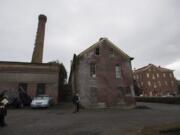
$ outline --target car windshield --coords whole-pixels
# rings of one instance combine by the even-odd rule
[[[40,96],[33,98],[36,100],[49,99],[49,97],[47,96]]]

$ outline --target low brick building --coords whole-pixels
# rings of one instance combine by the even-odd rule
[[[46,16],[42,14],[38,16],[38,24],[35,42],[31,63],[25,62],[6,62],[0,61],[0,92],[7,90],[9,94],[16,92],[20,89],[22,89],[27,92],[27,94],[31,96],[32,98],[35,96],[45,94],[53,97],[54,102],[57,103],[60,99],[61,101],[62,90],[59,83],[60,79],[59,80],[60,72],[60,65],[58,64],[42,63],[43,61],[43,50],[44,46],[45,30],[45,26],[47,21],[47,17]]]
[[[136,83],[140,90],[142,90],[141,94],[144,96],[165,96],[171,94],[176,94],[178,90],[176,80],[173,73],[173,70],[167,69],[168,68],[163,68],[159,66],[159,67],[152,64],[150,64],[146,66],[136,70],[134,70],[133,75]]]
[[[20,89],[22,89],[27,92],[27,94],[31,96],[32,97],[43,94],[46,94],[52,96],[56,104],[58,100],[59,84],[59,65],[55,64],[39,64],[20,62],[2,62],[1,60],[0,65],[0,92],[4,90],[6,90],[10,93],[14,93],[18,91]]]
[[[111,41],[106,38],[100,38],[100,40],[96,43],[87,49],[82,52],[78,55],[74,55],[73,61],[72,62],[70,75],[69,80],[69,84],[73,92],[74,93],[79,92],[81,100],[81,104],[86,107],[95,107],[100,105],[103,106],[115,106],[120,104],[127,105],[133,105],[135,102],[133,97],[134,93],[133,82],[133,78],[131,66],[131,61],[133,58],[129,56],[112,43]]]

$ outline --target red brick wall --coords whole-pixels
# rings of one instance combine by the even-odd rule
[[[124,100],[126,96],[132,97],[132,93],[130,89],[130,86],[132,90],[133,88],[133,81],[131,65],[131,61],[118,52],[115,48],[114,51],[114,55],[113,57],[110,53],[111,46],[107,45],[109,43],[105,41],[105,42],[101,43],[104,45],[99,45],[99,50],[100,54],[96,55],[92,49],[91,51],[86,53],[83,57],[79,58],[78,73],[78,77],[75,78],[78,82],[77,88],[80,92],[81,100],[82,103],[87,104],[91,104],[92,102],[90,101],[97,102],[102,102],[109,106],[117,105],[122,98],[125,103],[128,100]],[[90,76],[90,66],[92,63],[96,64],[96,77],[94,78]],[[119,64],[121,68],[121,77],[120,79],[116,79],[115,74],[115,67],[118,63]],[[122,87],[124,91],[124,95],[121,97],[119,97],[119,87]],[[93,89],[97,89],[97,94],[96,92],[94,96],[93,94],[95,93],[91,93]],[[97,100],[93,97],[97,95]],[[127,87],[129,87],[129,88],[128,90]],[[126,98],[129,99],[131,98]]]
[[[136,80],[139,87],[140,88],[143,90],[143,95],[146,96],[159,96],[166,95],[172,93],[176,93],[177,91],[177,86],[176,81],[174,77],[173,72],[169,70],[160,71],[158,68],[154,67],[151,68],[144,71],[140,71],[134,72],[134,79]],[[148,86],[148,81],[152,83],[149,85]],[[147,77],[147,74],[149,74],[149,77]]]
[[[57,65],[45,64],[33,64],[25,63],[3,62],[1,63],[0,61],[0,92],[3,90],[7,90],[11,92],[12,91],[17,92],[19,83],[27,83],[27,93],[32,97],[36,96],[36,91],[38,82],[39,83],[44,83],[46,87],[45,89],[46,93],[45,94],[52,96],[56,104],[57,102],[58,93],[59,73],[59,68]]]

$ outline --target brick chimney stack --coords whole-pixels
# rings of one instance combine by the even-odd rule
[[[45,30],[45,26],[47,19],[48,18],[44,15],[40,14],[38,18],[39,19],[37,31],[36,36],[35,44],[33,53],[31,62],[34,63],[42,63],[43,57],[43,50],[44,42]]]

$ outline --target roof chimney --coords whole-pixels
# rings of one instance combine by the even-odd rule
[[[108,39],[105,37],[101,37],[99,40],[99,41],[106,40]]]
[[[44,42],[45,30],[45,26],[47,19],[48,18],[44,15],[40,14],[38,18],[39,22],[38,21],[38,26],[36,36],[35,44],[33,53],[31,62],[34,63],[42,63],[43,57],[43,50]]]

